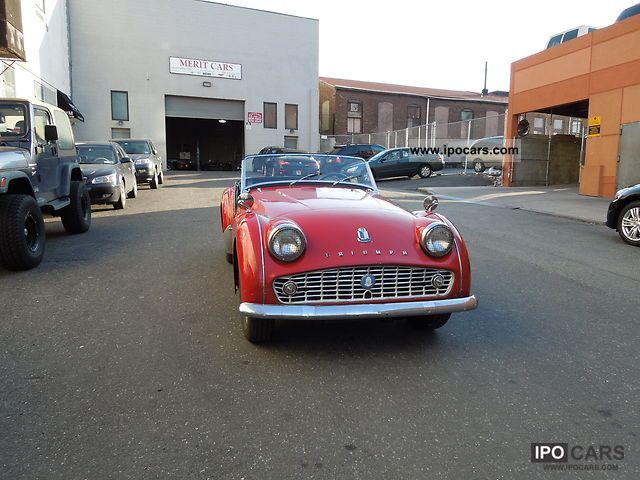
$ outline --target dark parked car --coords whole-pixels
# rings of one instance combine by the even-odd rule
[[[275,146],[268,146],[260,150],[259,155],[270,154],[306,153],[306,152],[292,148],[287,147]],[[265,162],[266,157],[255,157],[256,161],[252,165],[256,172],[264,172]]]
[[[266,157],[264,161],[265,165],[264,172],[265,176],[290,176],[295,177],[313,174],[319,172],[319,163],[312,156],[294,155],[275,155],[272,157]]]
[[[118,139],[113,141],[119,144],[130,158],[135,162],[137,183],[148,183],[151,189],[157,189],[159,185],[164,183],[163,165],[157,150],[152,142],[146,139]]]
[[[375,155],[368,160],[369,165],[376,179],[405,176],[411,177],[418,175],[423,178],[427,178],[431,176],[433,172],[442,170],[444,166],[444,160],[442,155],[422,155],[412,154],[409,148],[404,147],[385,150]]]
[[[127,198],[136,198],[138,194],[135,165],[118,144],[114,142],[84,142],[76,144],[79,155],[79,161],[92,204],[111,204],[116,210],[125,208]]]
[[[640,15],[640,3],[639,3],[629,7],[622,11],[616,20],[616,22],[619,22],[636,15]]]
[[[335,145],[333,149],[330,153],[333,155],[352,156],[362,158],[366,160],[372,157],[378,153],[384,151],[386,147],[376,144],[349,144],[347,145]]]
[[[621,238],[627,243],[634,246],[640,246],[640,184],[638,184],[621,190],[617,192],[614,199],[609,205],[606,225],[610,228],[617,230]]]

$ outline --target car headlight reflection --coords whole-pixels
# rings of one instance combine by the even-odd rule
[[[274,227],[269,236],[268,246],[271,253],[275,258],[281,261],[288,262],[294,261],[302,255],[306,247],[306,240],[301,230],[296,226],[292,224],[282,224]]]
[[[423,229],[421,239],[421,245],[426,254],[433,257],[438,258],[445,256],[452,250],[454,242],[454,235],[450,228],[446,225],[439,222],[434,222]]]
[[[91,182],[93,184],[107,184],[116,185],[117,181],[115,172],[112,174],[103,176],[99,176],[92,179]]]

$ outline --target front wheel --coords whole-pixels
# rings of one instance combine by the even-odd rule
[[[264,343],[271,340],[273,336],[274,326],[274,319],[263,319],[244,316],[242,318],[242,330],[244,335],[247,340],[253,343]]]
[[[123,182],[121,185],[120,190],[120,194],[119,198],[117,202],[113,204],[114,209],[119,210],[125,209],[127,196],[126,191],[126,184]]]
[[[26,195],[1,195],[0,200],[0,262],[5,268],[13,270],[26,270],[34,268],[41,263],[45,248],[45,227],[41,212],[34,197]]]
[[[424,164],[420,169],[418,173],[418,175],[422,178],[427,178],[431,176],[433,172],[432,169],[429,164]]]
[[[409,323],[412,327],[424,330],[435,330],[440,328],[444,326],[448,321],[451,315],[450,313],[448,314],[442,314],[434,315],[423,317],[418,317],[409,319]]]
[[[91,223],[91,203],[89,194],[84,183],[80,181],[72,181],[70,189],[70,204],[60,211],[62,223],[67,233],[74,234],[84,233],[89,230]]]
[[[158,189],[159,181],[158,175],[157,171],[155,171],[154,176],[150,182],[150,188],[153,189]]]
[[[623,208],[618,218],[617,230],[621,238],[627,243],[634,246],[640,246],[640,201],[635,201]]]

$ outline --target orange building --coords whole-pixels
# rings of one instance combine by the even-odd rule
[[[517,138],[518,123],[527,113],[536,112],[575,117],[588,118],[593,127],[581,148],[586,153],[569,160],[564,158],[556,161],[575,162],[581,195],[613,197],[617,189],[632,183],[640,183],[640,144],[637,139],[640,135],[640,14],[515,62],[511,65],[511,79],[506,138]],[[519,185],[519,170],[527,170],[525,155],[521,158],[506,156],[504,168],[504,185]],[[523,136],[522,142],[529,141]],[[547,160],[554,161],[551,155]]]

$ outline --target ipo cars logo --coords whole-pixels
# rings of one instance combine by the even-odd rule
[[[531,462],[545,464],[545,470],[617,470],[619,465],[613,462],[624,460],[624,446],[620,445],[608,445],[603,444],[595,445],[572,445],[560,443],[531,443]]]

